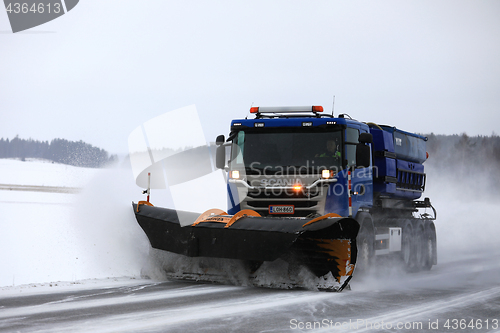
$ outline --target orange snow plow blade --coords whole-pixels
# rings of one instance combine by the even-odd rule
[[[197,280],[214,281],[213,276],[218,275],[212,270],[219,264],[213,264],[213,259],[238,261],[247,268],[244,279],[251,284],[259,286],[266,286],[259,277],[259,271],[265,268],[271,270],[278,266],[284,266],[289,279],[288,287],[308,287],[294,274],[294,270],[306,268],[317,289],[339,291],[346,287],[352,275],[356,261],[356,237],[360,226],[355,219],[329,215],[317,219],[277,217],[262,217],[253,211],[244,210],[233,216],[219,210],[211,210],[201,215],[194,213],[177,211],[170,209],[132,204],[138,222],[148,237],[153,248],[206,262],[201,269],[191,272],[176,271],[179,278],[185,277]],[[181,227],[178,216],[180,213],[184,218],[189,218],[194,222],[189,226]],[[281,282],[271,281],[271,287],[279,286]]]

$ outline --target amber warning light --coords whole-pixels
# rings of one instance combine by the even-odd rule
[[[323,107],[321,106],[296,106],[294,107],[251,107],[250,109],[250,113],[283,113],[304,112],[323,112]]]

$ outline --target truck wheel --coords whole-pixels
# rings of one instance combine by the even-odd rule
[[[414,233],[415,239],[415,265],[414,270],[417,271],[423,269],[427,261],[428,252],[426,240],[426,236],[425,229],[423,223],[419,223]]]
[[[434,259],[436,255],[435,250],[436,252],[436,235],[434,230],[429,225],[425,230],[423,242],[424,252],[425,255],[422,267],[422,270],[427,270],[427,271],[431,269],[434,263]]]
[[[369,228],[365,226],[359,233],[357,239],[357,250],[356,269],[360,271],[365,272],[369,269],[373,261],[374,249],[374,237],[373,232]]]
[[[412,229],[410,224],[408,224],[403,228],[402,239],[402,252],[401,256],[403,264],[405,270],[410,272],[415,270],[415,247],[414,245]]]

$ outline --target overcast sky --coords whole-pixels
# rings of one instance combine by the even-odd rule
[[[15,135],[41,140],[60,138],[85,141],[114,153],[126,153],[128,136],[137,126],[166,112],[193,104],[197,107],[207,140],[214,140],[217,134],[228,134],[230,119],[246,117],[250,106],[323,105],[329,111],[335,94],[335,114],[346,113],[359,120],[397,126],[404,130],[423,133],[485,135],[500,134],[500,1],[465,0],[373,1],[278,1],[272,0],[222,1],[82,0],[74,9],[56,20],[23,32],[12,34],[6,12],[0,9],[0,137],[12,139]],[[180,122],[178,128],[190,131],[189,123]]]

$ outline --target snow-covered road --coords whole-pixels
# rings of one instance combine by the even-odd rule
[[[394,277],[380,276],[352,282],[352,290],[339,293],[330,293],[301,290],[276,290],[236,286],[203,284],[175,281],[156,282],[142,279],[92,280],[55,286],[43,285],[23,289],[15,288],[6,289],[0,297],[0,332],[187,332],[191,331],[212,332],[269,332],[304,331],[375,332],[401,331],[416,332],[500,332],[500,287],[497,283],[500,272],[500,265],[481,269],[481,274],[476,273],[481,265],[476,261],[472,260],[468,262],[444,265],[433,272],[399,276],[396,283]],[[462,271],[461,277],[457,279],[457,271]]]

